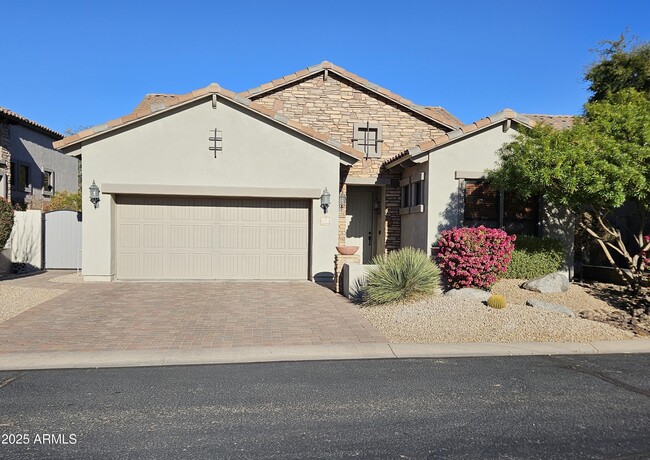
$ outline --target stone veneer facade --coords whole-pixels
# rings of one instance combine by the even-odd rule
[[[10,127],[8,122],[4,121],[0,121],[0,160],[4,160],[7,169],[3,172],[6,177],[6,195],[7,193],[6,200],[11,201],[11,157],[9,149],[10,133]]]
[[[330,136],[342,143],[352,146],[354,123],[370,121],[381,124],[382,130],[381,158],[364,159],[349,167],[341,166],[340,192],[346,192],[346,179],[350,177],[356,178],[377,179],[388,183],[385,188],[385,248],[388,252],[399,248],[401,220],[399,212],[401,193],[399,186],[400,174],[390,174],[382,166],[383,162],[406,149],[445,133],[449,129],[330,71],[327,75],[321,72],[279,88],[250,98],[275,110],[287,117]],[[346,227],[345,216],[347,211],[343,208],[339,213],[339,244],[344,246]]]

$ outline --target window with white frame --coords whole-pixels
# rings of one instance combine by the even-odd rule
[[[404,214],[424,212],[424,180],[425,176],[424,172],[421,172],[403,179],[400,181],[401,191],[401,205],[400,214]]]
[[[379,123],[366,121],[354,123],[353,141],[353,148],[362,152],[366,158],[381,158],[381,146],[383,142],[381,125]]]

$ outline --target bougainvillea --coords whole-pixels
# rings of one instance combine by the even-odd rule
[[[508,235],[504,230],[488,228],[481,226],[474,228],[455,228],[451,230],[443,231],[438,242],[439,249],[437,258],[438,264],[445,280],[451,288],[474,287],[488,289],[505,273],[511,260],[514,247],[515,235]]]

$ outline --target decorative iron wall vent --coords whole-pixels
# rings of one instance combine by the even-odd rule
[[[217,156],[217,152],[222,152],[222,132],[217,129],[213,129],[215,130],[210,130],[210,134],[209,138],[210,144],[209,150],[214,152],[214,158],[218,157]]]

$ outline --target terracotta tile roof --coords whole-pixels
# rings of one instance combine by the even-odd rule
[[[213,83],[208,86],[183,95],[164,95],[165,97],[159,98],[153,103],[143,104],[144,100],[139,104],[135,111],[122,117],[82,131],[71,136],[66,137],[54,143],[55,148],[63,149],[79,143],[84,140],[105,134],[118,128],[129,125],[169,109],[175,108],[196,100],[214,95],[224,98],[289,128],[294,131],[298,132],[349,156],[358,159],[363,159],[363,154],[349,146],[345,145],[325,134],[318,132],[311,128],[289,119],[269,108],[221,87],[217,83]]]
[[[314,65],[243,92],[239,95],[249,98],[254,99],[268,92],[276,90],[287,85],[323,72],[327,70],[332,72],[376,94],[380,95],[437,123],[451,129],[455,129],[463,124],[459,120],[444,109],[440,107],[429,107],[418,105],[409,100],[356,75],[342,68],[327,61],[324,61],[320,64]]]
[[[463,126],[463,122],[446,109],[440,106],[436,106],[434,107],[425,107],[426,110],[429,111],[442,119],[446,119],[450,125],[452,125],[456,128]]]
[[[531,127],[535,125],[535,121],[510,109],[505,109],[501,111],[472,123],[436,137],[430,141],[426,141],[402,152],[385,161],[383,164],[389,168],[400,163],[392,164],[400,160],[433,150],[450,142],[466,136],[477,131],[508,120],[513,120],[526,126]]]
[[[524,116],[532,120],[536,123],[547,124],[551,126],[556,129],[561,130],[568,129],[572,127],[575,121],[576,117],[575,115],[559,115],[537,114],[521,114]]]
[[[151,93],[144,96],[144,97],[138,104],[133,111],[134,112],[148,108],[154,104],[163,103],[178,96],[174,94]]]
[[[20,115],[4,107],[0,107],[0,118],[4,117],[16,122],[35,128],[40,131],[59,139],[64,137],[62,134],[51,129],[34,121]]]

